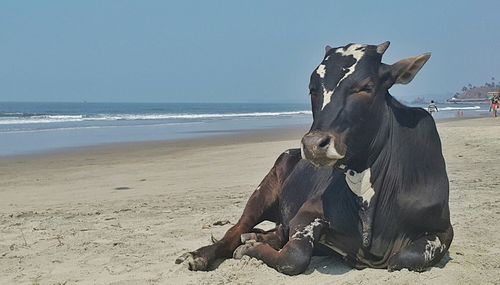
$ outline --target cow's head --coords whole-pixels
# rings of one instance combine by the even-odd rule
[[[387,103],[388,89],[394,84],[406,84],[410,82],[430,57],[429,53],[405,59],[391,65],[380,63],[383,54],[389,46],[389,41],[379,45],[372,45],[350,44],[346,46],[336,48],[326,47],[326,53],[322,62],[312,73],[309,84],[312,105],[313,123],[310,130],[302,139],[302,156],[318,166],[333,165],[337,162],[342,163],[348,163],[370,155],[370,148],[374,141],[381,125],[387,118]]]

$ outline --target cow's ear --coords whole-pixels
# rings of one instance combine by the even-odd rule
[[[397,62],[392,65],[385,67],[385,72],[390,71],[389,77],[391,81],[391,84],[407,84],[413,80],[413,79],[426,62],[428,61],[431,56],[431,53],[426,53],[419,56],[407,58]]]

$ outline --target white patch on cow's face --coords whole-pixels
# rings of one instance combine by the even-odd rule
[[[323,110],[326,105],[331,102],[331,97],[333,94],[334,90],[332,90],[328,91],[323,85],[323,104],[321,110]]]
[[[366,45],[358,44],[351,44],[347,49],[341,48],[336,49],[336,51],[335,52],[343,56],[350,56],[352,55],[358,62],[364,54]]]
[[[333,94],[334,90],[333,90],[328,91],[323,85],[323,105],[322,109],[323,109],[325,105],[329,103]],[[328,102],[327,102],[324,100],[328,100]]]
[[[317,68],[316,73],[321,77],[319,78],[324,78],[325,76],[326,70],[326,66],[323,64],[322,64]]]
[[[438,239],[437,235],[434,241],[428,240],[425,248],[424,255],[424,259],[427,263],[434,259],[436,251],[439,250],[439,253],[441,253],[446,249],[446,245],[442,244],[439,238]]]
[[[345,156],[340,154],[339,154],[335,147],[335,141],[332,137],[330,144],[328,146],[326,153],[326,157],[330,159],[337,160],[341,159]]]
[[[297,231],[292,235],[291,239],[294,240],[301,240],[305,238],[309,238],[309,242],[310,242],[312,247],[314,243],[314,232],[315,228],[321,225],[321,221],[318,217],[316,219],[302,229]]]
[[[355,60],[354,64],[347,68],[347,72],[339,81],[333,90],[329,91],[323,86],[324,91],[322,111],[326,105],[331,102],[331,97],[336,89],[342,82],[345,79],[355,71],[357,63],[358,63],[365,53],[365,45],[353,44],[346,49],[342,48],[339,48],[334,52],[343,56],[352,56]]]
[[[362,172],[360,174],[353,170],[348,170],[345,176],[346,182],[353,193],[364,200],[362,201],[365,202],[369,205],[372,198],[375,193],[372,184],[370,180],[371,178],[371,172],[370,168],[369,168]]]

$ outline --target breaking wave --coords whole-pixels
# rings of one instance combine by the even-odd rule
[[[49,115],[37,114],[15,113],[0,113],[0,125],[19,124],[32,124],[55,123],[93,121],[118,121],[159,120],[173,120],[177,121],[182,120],[208,120],[213,119],[236,118],[269,117],[296,116],[305,115],[311,115],[311,111],[290,111],[286,112],[259,112],[237,113],[190,114],[186,113],[172,114],[107,114],[85,115]]]
[[[438,109],[441,111],[445,111],[462,110],[478,110],[482,108],[479,106],[465,106],[463,107],[442,107]]]

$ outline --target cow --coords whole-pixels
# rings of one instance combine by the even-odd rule
[[[346,263],[355,268],[382,268],[391,271],[405,269],[421,272],[439,262],[449,249],[453,236],[449,210],[449,184],[439,136],[433,118],[424,109],[404,106],[388,93],[389,88],[395,84],[408,84],[430,58],[430,53],[404,59],[391,65],[380,61],[390,42],[386,42],[378,45],[351,44],[335,48],[327,46],[322,62],[312,73],[309,86],[313,120],[310,130],[303,136],[300,148],[287,150],[280,155],[272,168],[250,197],[239,221],[228,230],[222,239],[192,252],[188,252],[177,258],[176,263],[187,262],[190,270],[209,270],[214,268],[218,259],[247,256],[257,258],[278,271],[288,275],[300,274],[306,270],[313,255],[318,252],[342,256]],[[253,227],[265,220],[275,222],[277,226],[268,232]]]

